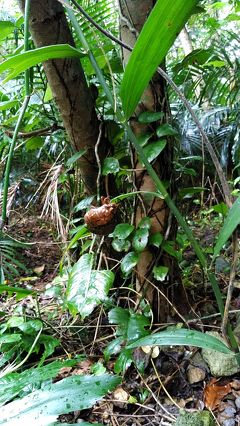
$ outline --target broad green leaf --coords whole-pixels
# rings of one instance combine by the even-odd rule
[[[130,241],[126,239],[121,239],[115,238],[117,239],[113,239],[112,243],[112,247],[118,252],[126,252],[130,249],[131,245]]]
[[[134,111],[144,91],[157,68],[161,64],[174,41],[190,15],[193,9],[197,4],[199,0],[176,0],[169,2],[169,0],[158,0],[151,12],[138,38],[125,70],[121,86],[120,93],[126,118],[129,118]]]
[[[222,214],[224,217],[228,215],[227,214],[229,210],[226,204],[223,202],[213,206],[212,209],[216,212]]]
[[[45,366],[30,369],[26,370],[21,373],[13,373],[9,374],[3,378],[0,378],[0,385],[1,389],[0,398],[0,405],[3,405],[15,397],[25,388],[31,383],[31,386],[39,385],[38,384],[52,378],[56,376],[61,367],[72,366],[76,364],[76,360],[68,360],[63,362],[61,361],[55,361]]]
[[[66,164],[69,168],[73,166],[74,163],[84,155],[87,151],[86,149],[81,149],[71,157],[68,159]]]
[[[116,332],[116,334],[117,336],[122,335],[126,337],[127,335],[127,327],[129,319],[130,314],[128,310],[120,307],[115,307],[117,308],[113,308],[108,314],[109,323],[118,325]]]
[[[133,361],[133,354],[131,349],[129,349],[123,348],[114,366],[114,372],[117,374],[123,373],[129,368]]]
[[[227,354],[233,353],[225,344],[215,337],[198,331],[186,329],[174,329],[176,330],[166,331],[149,335],[136,341],[132,343],[127,346],[129,348],[133,348],[141,346],[148,346],[146,345],[155,346],[157,345],[162,346],[169,346],[182,345],[191,346],[208,349],[211,349]]]
[[[164,115],[163,112],[159,112],[145,111],[146,112],[142,112],[138,117],[138,121],[141,123],[146,123],[146,124],[154,122],[162,118],[163,118]]]
[[[8,74],[3,83],[4,83],[14,78],[19,74],[27,69],[47,60],[60,58],[73,57],[81,57],[85,55],[81,51],[66,44],[60,44],[58,45],[53,45],[39,48],[16,55],[6,60],[0,64],[0,74],[8,70]]]
[[[149,240],[149,244],[150,244],[158,248],[161,246],[163,240],[163,236],[160,232],[156,232],[158,233],[155,233],[151,235],[150,234]]]
[[[13,343],[21,341],[21,334],[14,333],[12,334],[5,334],[1,336],[0,337],[0,347],[2,344],[9,343]]]
[[[65,414],[73,411],[86,409],[91,407],[106,394],[114,389],[120,382],[120,378],[112,375],[105,374],[101,376],[81,376],[77,375],[69,377],[45,387],[44,389],[35,391],[21,399],[12,402],[1,408],[0,419],[0,425],[16,426],[16,424],[22,425],[47,426],[57,421],[57,417],[61,414]]]
[[[135,340],[143,336],[145,336],[149,334],[149,330],[145,330],[147,329],[144,327],[149,327],[150,325],[149,319],[143,315],[139,314],[132,314],[131,312],[129,319],[127,330],[127,339],[129,342],[133,340]]]
[[[140,228],[139,230],[138,228],[134,234],[134,236],[132,242],[133,249],[137,252],[142,252],[145,248],[146,247],[148,242],[149,230],[146,228]]]
[[[214,253],[213,257],[215,260],[215,258],[219,253],[222,248],[232,234],[233,232],[240,223],[240,198],[237,198],[237,199],[232,206],[224,222],[222,229],[220,230],[216,244],[214,248]]]
[[[134,229],[134,226],[127,223],[121,223],[116,226],[112,234],[108,235],[111,237],[121,239],[125,239],[131,234]]]
[[[149,162],[150,162],[157,158],[160,153],[162,152],[166,145],[167,141],[165,140],[160,140],[153,142],[146,145],[143,149],[144,153],[146,156]]]
[[[120,169],[119,163],[118,159],[117,159],[113,157],[109,157],[104,159],[102,170],[102,175],[105,176],[111,173],[113,174],[117,173]]]
[[[124,275],[128,275],[136,265],[137,264],[139,259],[139,255],[137,253],[133,252],[130,252],[122,259],[120,267],[121,267],[121,271],[122,271]]]
[[[104,351],[104,356],[107,362],[108,360],[109,362],[110,357],[117,354],[121,351],[122,337],[119,337],[114,339],[109,343]]]
[[[32,151],[38,149],[42,147],[44,143],[44,138],[40,136],[36,136],[27,140],[27,141],[25,145],[27,151]]]
[[[13,34],[14,27],[14,23],[10,21],[0,20],[0,40],[4,40],[9,34]]]
[[[179,260],[181,260],[182,256],[181,252],[177,251],[174,247],[175,243],[171,241],[163,241],[162,245],[162,249],[169,254]]]
[[[18,103],[18,101],[6,101],[4,102],[0,102],[0,111],[4,111],[9,109],[17,105]]]
[[[159,281],[164,281],[168,273],[169,268],[165,266],[155,266],[153,269],[153,274],[155,279]]]
[[[151,227],[151,218],[147,217],[143,217],[139,223],[138,226],[138,228],[145,228],[149,230]]]
[[[161,137],[168,136],[177,136],[178,134],[178,132],[169,124],[163,124],[157,128],[156,132],[157,136],[161,138]]]
[[[146,133],[142,135],[137,137],[137,140],[140,146],[142,146],[142,147],[146,145],[148,141],[153,135],[153,134]]]
[[[84,254],[74,265],[70,273],[67,285],[66,296],[67,305],[71,313],[75,315],[75,314],[79,313],[82,318],[84,318],[90,314],[96,306],[106,299],[114,280],[114,273],[109,270],[93,270],[93,256],[90,254]]]

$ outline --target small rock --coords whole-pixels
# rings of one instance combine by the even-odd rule
[[[235,426],[235,419],[231,418],[232,419],[227,419],[222,422],[222,426]]]
[[[240,409],[240,397],[237,397],[235,401],[235,406],[236,404],[237,409]]]
[[[195,367],[190,365],[187,371],[187,375],[188,381],[190,384],[197,383],[205,379],[206,374],[205,371],[198,367]]]
[[[202,349],[202,355],[209,367],[212,375],[216,377],[223,376],[229,376],[235,374],[240,371],[240,367],[237,362],[236,358],[234,354],[224,354],[220,352],[214,350],[208,349]],[[208,334],[217,338],[225,343],[224,339],[216,332],[208,332]]]

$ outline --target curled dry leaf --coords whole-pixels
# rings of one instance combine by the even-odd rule
[[[90,231],[96,234],[102,235],[106,235],[110,233],[114,228],[116,224],[115,217],[119,206],[115,203],[111,203],[109,197],[101,197],[101,201],[102,205],[99,207],[92,207],[84,216],[84,221]]]
[[[205,387],[204,392],[204,401],[206,408],[213,410],[215,410],[219,405],[225,396],[231,392],[231,383],[228,383],[224,385],[221,385],[217,379],[213,378]]]

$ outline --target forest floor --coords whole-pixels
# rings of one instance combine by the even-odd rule
[[[202,411],[205,407],[210,410],[218,423],[224,426],[233,426],[240,423],[240,374],[239,369],[233,373],[230,368],[219,375],[213,375],[199,348],[173,347],[161,347],[155,358],[151,350],[147,354],[140,348],[135,351],[134,357],[142,358],[145,368],[141,374],[132,364],[125,372],[122,383],[114,392],[108,395],[91,409],[60,416],[59,421],[63,423],[76,423],[82,419],[88,422],[97,422],[113,426],[170,425],[174,423],[181,409],[185,409],[189,412]],[[68,367],[61,370],[58,379],[75,374],[89,374],[97,369],[112,373],[114,369],[114,358],[107,362],[104,360],[103,353],[107,343],[114,339],[114,327],[110,325],[104,307],[99,307],[83,322],[77,318],[73,319],[67,311],[62,308],[61,303],[50,287],[53,280],[58,274],[63,249],[56,236],[56,232],[50,221],[35,214],[25,214],[22,210],[14,214],[6,232],[13,237],[33,244],[22,251],[22,260],[29,271],[15,280],[15,285],[33,289],[37,294],[37,301],[31,296],[16,302],[14,297],[5,299],[5,307],[2,302],[1,309],[11,315],[23,304],[26,314],[31,317],[40,317],[44,320],[47,332],[60,340],[61,344],[51,359],[82,357],[74,367]],[[195,263],[194,253],[189,249],[184,254],[184,269],[183,280],[194,304],[194,310],[197,315],[193,321],[186,319],[191,327],[201,331],[209,330],[220,331],[221,325],[211,290],[207,286],[203,289],[202,275]],[[224,272],[227,264],[231,263],[231,252],[228,258],[219,260],[218,271],[223,293],[226,293],[228,274]],[[207,227],[205,222],[200,231],[196,229],[205,246],[209,246],[214,234],[209,223]],[[235,313],[231,318],[235,327],[239,328],[236,312],[240,305],[237,287],[234,291],[234,301],[231,307]],[[153,328],[163,329],[166,325],[154,324]],[[172,318],[172,325],[177,324]],[[196,424],[202,425],[200,419]],[[36,362],[33,357],[32,363]]]

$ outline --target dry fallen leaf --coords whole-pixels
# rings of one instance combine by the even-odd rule
[[[219,405],[222,400],[227,394],[231,392],[231,385],[232,384],[228,383],[224,385],[219,384],[218,379],[214,378],[205,386],[204,391],[204,401],[206,408],[213,410],[215,410]]]

